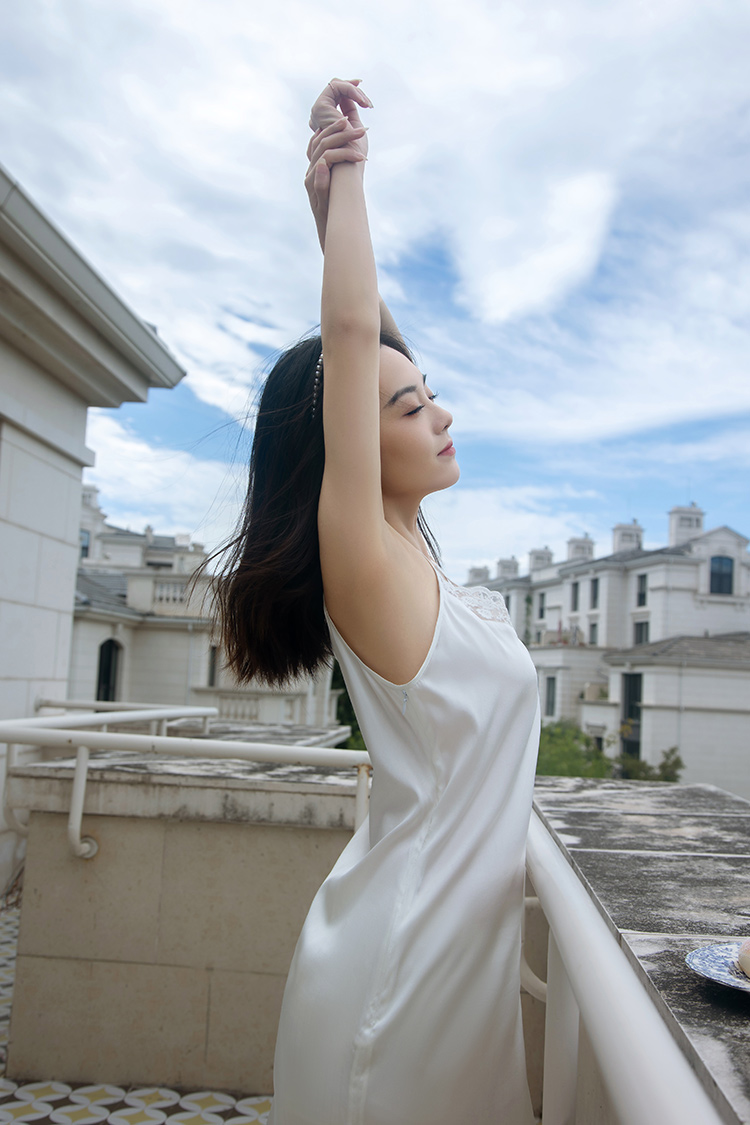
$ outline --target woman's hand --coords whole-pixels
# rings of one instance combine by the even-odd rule
[[[356,125],[361,125],[356,107],[373,108],[372,101],[359,89],[360,79],[342,80],[334,78],[329,82],[316,100],[311,110],[310,127],[316,133],[335,121],[341,112]]]
[[[366,131],[360,122],[357,106],[372,107],[370,100],[358,87],[360,80],[346,81],[333,79],[326,87],[313,105],[310,120],[314,133],[308,146],[307,155],[310,162],[305,178],[305,182],[321,245],[324,246],[327,219],[331,169],[334,164],[345,162],[362,162],[366,159],[367,149]]]

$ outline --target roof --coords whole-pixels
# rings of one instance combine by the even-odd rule
[[[126,604],[127,588],[127,579],[125,573],[113,571],[96,571],[80,569],[77,575],[75,602],[76,609],[89,609],[116,613],[139,620],[143,615]]]
[[[149,538],[145,532],[136,532],[107,524],[104,530],[98,537],[103,540],[124,540],[141,545],[145,544],[151,549],[174,550],[181,549],[175,536],[154,534]]]
[[[678,545],[652,549],[638,548],[616,552],[608,555],[586,560],[570,560],[558,565],[560,570],[566,570],[578,568],[589,569],[593,566],[612,565],[626,565],[632,562],[655,559],[662,557],[685,557],[691,555],[690,541]]]
[[[604,660],[611,665],[632,664],[688,664],[718,666],[750,666],[750,632],[736,632],[709,636],[677,636],[619,651],[605,656]]]
[[[80,396],[88,405],[117,406],[123,401],[145,401],[150,387],[173,388],[186,373],[152,327],[134,313],[55,225],[48,219],[18,183],[0,165],[0,270],[4,291],[0,322],[4,338]]]

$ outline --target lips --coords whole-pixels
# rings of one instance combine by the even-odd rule
[[[455,454],[455,448],[452,441],[449,441],[447,445],[440,451],[439,456],[449,456]]]

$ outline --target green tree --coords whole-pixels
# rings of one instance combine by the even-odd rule
[[[613,760],[614,776],[629,779],[656,781],[678,782],[685,765],[676,745],[663,752],[659,764],[655,767],[646,762],[631,755],[623,754]]]
[[[337,703],[337,721],[342,725],[348,725],[351,729],[351,736],[342,744],[342,748],[365,751],[367,750],[361,730],[349,696],[338,661],[334,661],[331,688],[341,690]]]
[[[543,726],[541,730],[539,753],[536,772],[540,775],[553,776],[607,777],[612,776],[612,763],[597,746],[594,740],[570,720],[560,720]]]

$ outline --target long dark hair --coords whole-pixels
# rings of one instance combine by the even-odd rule
[[[321,402],[313,410],[313,388],[316,366],[321,354],[321,337],[317,335],[302,340],[282,354],[269,373],[259,403],[252,448],[246,502],[236,534],[221,552],[222,564],[213,584],[226,663],[241,683],[256,678],[271,685],[281,686],[302,673],[314,674],[331,655],[330,636],[324,616],[317,519],[325,456]],[[435,560],[439,562],[439,550],[420,509],[417,524]],[[380,342],[413,360],[409,350],[400,337],[381,332]]]

